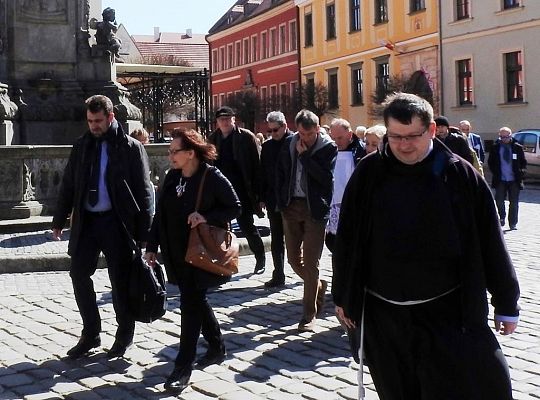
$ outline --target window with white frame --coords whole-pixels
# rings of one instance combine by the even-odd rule
[[[423,10],[426,8],[425,5],[425,0],[410,0],[410,12],[415,12]]]
[[[388,11],[387,0],[374,0],[375,8],[375,23],[381,23],[388,22]]]
[[[243,63],[245,64],[249,64],[251,61],[250,57],[249,40],[248,38],[244,38],[243,41]]]
[[[270,56],[276,56],[278,53],[278,48],[279,43],[278,42],[277,31],[274,27],[273,29],[270,29]]]
[[[503,0],[502,8],[505,10],[515,8],[520,7],[520,0]]]
[[[242,60],[241,43],[242,42],[239,41],[235,42],[235,65],[238,66],[242,65]]]
[[[523,74],[522,51],[514,51],[516,52],[505,53],[504,55],[506,94],[506,102],[523,102]]]
[[[361,28],[361,17],[360,0],[349,0],[349,14],[350,14],[349,18],[350,22],[349,31],[352,32],[359,31]]]
[[[338,76],[338,68],[334,68],[330,70],[327,70],[327,74],[328,84],[327,86],[328,90],[328,104],[330,109],[335,109],[339,108],[339,100],[338,102],[339,97]]]
[[[227,64],[227,68],[233,68],[234,66],[234,57],[233,44],[229,44],[227,47],[227,57],[228,61]]]
[[[219,61],[220,71],[223,71],[225,68],[225,47],[220,47],[219,52]]]
[[[254,62],[258,61],[258,57],[257,59],[258,53],[258,38],[256,35],[251,37],[251,61]]]
[[[363,104],[363,74],[362,63],[358,63],[350,65],[351,79],[351,104],[356,106]]]
[[[336,14],[335,5],[336,4],[332,3],[326,5],[326,40],[331,40],[336,38]]]
[[[212,50],[212,68],[213,72],[218,72],[219,68],[218,51],[219,50],[216,49]]]
[[[455,0],[455,6],[456,6],[455,10],[456,20],[470,19],[470,4],[469,0]]]
[[[313,46],[313,21],[311,12],[304,15],[304,45],[305,47],[309,47]]]
[[[266,59],[268,56],[268,49],[267,36],[267,32],[265,31],[261,33],[261,48],[260,52],[261,56],[261,59]]]
[[[279,26],[279,50],[280,54],[286,53],[287,43],[286,29],[286,25],[284,24]]]
[[[297,26],[296,21],[290,21],[289,24],[289,47],[290,51],[296,51],[297,49]]]
[[[468,105],[473,104],[474,100],[473,94],[473,84],[472,63],[472,59],[464,59],[456,61],[457,77],[457,83],[458,97],[459,105]]]

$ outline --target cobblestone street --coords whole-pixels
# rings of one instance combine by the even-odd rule
[[[102,347],[88,358],[69,360],[64,358],[66,351],[77,341],[81,326],[68,272],[45,272],[0,274],[0,384],[3,389],[0,399],[159,399],[170,397],[163,390],[163,383],[172,369],[179,339],[180,324],[178,290],[170,285],[168,312],[162,319],[151,324],[137,324],[134,346],[120,359],[106,360],[104,350],[112,345],[116,326],[106,270],[99,270],[94,277],[103,322]],[[251,275],[255,257],[241,257],[240,273],[228,284],[209,296],[224,334],[228,355],[225,363],[193,373],[190,386],[178,398],[189,400],[216,398],[225,400],[240,399],[357,399],[357,367],[349,355],[348,342],[333,313],[333,305],[329,294],[315,333],[298,333],[296,328],[301,314],[302,285],[287,266],[287,285],[279,290],[268,291],[261,288],[272,272],[270,267],[263,276]],[[521,283],[521,318],[517,333],[508,337],[498,336],[510,365],[515,400],[540,399],[540,268],[538,261],[540,254],[540,189],[534,188],[523,192],[518,230],[504,232]],[[48,242],[43,232],[0,236],[0,257],[8,256],[14,252],[13,241],[18,240],[29,255],[54,253],[58,243]],[[331,280],[330,254],[326,251],[322,257],[321,273],[324,278]],[[378,399],[367,373],[368,388],[367,399]],[[201,339],[199,353],[205,352]]]

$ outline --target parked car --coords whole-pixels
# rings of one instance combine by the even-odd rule
[[[531,178],[540,179],[540,129],[523,129],[514,133],[513,138],[523,146],[526,160],[527,160],[527,167],[526,178]]]

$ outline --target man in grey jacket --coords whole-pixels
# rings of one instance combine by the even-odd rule
[[[320,133],[319,119],[312,111],[302,110],[296,116],[295,121],[298,132],[287,138],[280,152],[276,171],[277,209],[282,212],[288,261],[291,266],[304,282],[303,315],[298,326],[299,331],[314,331],[316,315],[322,311],[327,282],[319,279],[318,265],[324,243],[325,231],[333,190],[333,175],[338,151],[336,145],[328,135]]]

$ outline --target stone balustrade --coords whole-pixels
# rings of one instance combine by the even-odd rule
[[[51,215],[54,211],[64,169],[71,151],[71,146],[66,145],[46,146],[28,146],[17,145],[13,146],[0,146],[0,220],[26,218],[37,215]],[[156,184],[164,175],[164,171],[168,168],[167,149],[169,144],[151,144],[145,146],[149,157],[151,176],[152,181]]]

